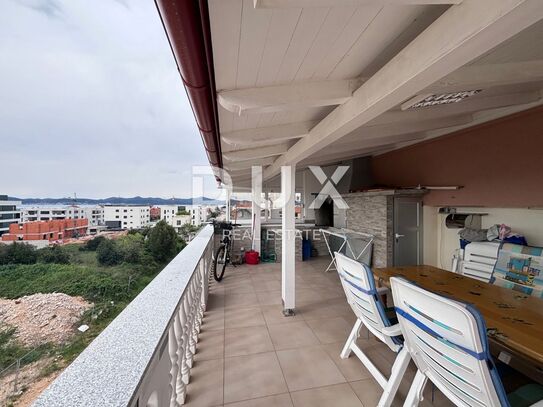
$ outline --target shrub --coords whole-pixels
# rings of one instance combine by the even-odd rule
[[[39,261],[45,263],[68,264],[70,263],[70,256],[65,248],[59,245],[55,245],[48,247],[44,248],[37,251]]]
[[[103,236],[98,236],[86,242],[85,247],[84,245],[85,250],[92,251],[96,251],[98,247],[102,242],[106,240],[107,239]]]
[[[122,262],[122,256],[119,250],[115,241],[108,239],[104,239],[98,246],[96,250],[97,256],[98,264],[110,266],[118,264]]]
[[[117,300],[127,298],[128,273],[123,270],[108,271],[79,265],[50,264],[38,263],[33,265],[20,265],[0,266],[0,297],[9,298],[16,298],[37,293],[48,293],[59,292],[74,296],[81,296],[93,302],[104,300]]]
[[[157,223],[155,227],[150,230],[147,236],[147,242],[146,240],[147,247],[153,258],[159,262],[166,262],[172,259],[178,252],[178,238],[174,228],[166,223],[163,219]]]
[[[0,245],[0,264],[32,264],[36,263],[37,259],[37,255],[35,247],[26,243],[20,243],[14,242],[13,244],[7,245]]]
[[[129,234],[126,236],[120,238],[116,241],[118,250],[120,253],[123,261],[134,264],[141,263],[144,256],[144,252],[145,248],[143,235],[137,233],[133,234]]]

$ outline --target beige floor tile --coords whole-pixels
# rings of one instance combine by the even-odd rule
[[[277,353],[289,390],[292,391],[302,390],[346,382],[346,380],[332,360],[324,350],[318,345],[317,347],[311,347],[278,351]]]
[[[315,303],[322,302],[323,299],[320,293],[315,290],[311,288],[301,288],[301,287],[296,289],[296,304],[311,304]]]
[[[220,290],[222,291],[219,293],[210,293],[208,297],[207,307],[207,311],[222,310],[224,307],[224,303],[225,299],[224,290]]]
[[[389,361],[383,354],[383,349],[377,343],[377,346],[373,346],[363,350],[368,357],[383,374],[388,378],[390,374],[393,362]]]
[[[221,405],[223,402],[223,369],[224,359],[216,359],[214,360],[202,361],[195,364],[191,371],[191,378],[187,389],[186,407],[205,407]]]
[[[225,334],[224,330],[210,330],[206,331],[202,330],[199,336],[199,339],[197,345],[197,351],[194,356],[195,361],[201,361],[222,358],[224,357],[224,344]]]
[[[225,357],[238,356],[273,351],[274,348],[266,326],[255,326],[257,327],[240,328],[226,329],[225,334]]]
[[[340,317],[334,318],[318,319],[312,320],[308,320],[307,323],[311,328],[322,344],[338,342],[346,340],[353,326],[348,323],[344,318]]]
[[[203,321],[201,327],[202,332],[213,330],[224,330],[225,325],[224,324],[224,318],[225,314],[223,309],[218,310],[206,311],[204,315]]]
[[[277,291],[281,290],[281,281],[280,281],[276,279],[263,279],[259,281],[253,281],[253,284],[255,292]]]
[[[295,407],[364,407],[354,392],[348,384],[339,384],[337,385],[329,386],[295,392],[291,393],[292,400]]]
[[[251,292],[252,293],[234,294],[227,294],[225,297],[225,308],[246,307],[255,306],[259,305],[257,298],[255,293]]]
[[[271,305],[269,306],[261,306],[261,310],[267,325],[281,324],[285,323],[289,323],[303,321],[303,318],[297,313],[294,315],[286,317],[283,314],[283,305]]]
[[[334,343],[321,346],[331,358],[344,376],[349,381],[353,381],[371,378],[372,377],[369,371],[364,366],[360,360],[352,352],[349,358],[343,360],[340,356],[341,351],[345,343],[342,342],[338,343]]]
[[[245,275],[246,276],[242,276],[232,279],[228,279],[226,276],[221,283],[226,293],[231,292],[238,289],[238,293],[252,292],[254,289],[252,282],[249,276]]]
[[[282,304],[281,290],[276,290],[274,291],[270,291],[258,292],[256,293],[258,300],[259,304],[263,306],[270,305],[278,305]]]
[[[259,307],[248,307],[246,308],[234,308],[225,310],[225,328],[229,329],[232,328],[248,327],[253,326],[263,326],[266,324],[263,316],[261,311]]]
[[[226,358],[225,363],[224,402],[226,403],[262,397],[287,392],[287,388],[276,354],[272,352],[252,355]]]
[[[305,320],[328,318],[338,317],[347,314],[343,306],[339,305],[336,301],[322,301],[322,302],[307,304],[301,304],[297,309],[298,311]],[[352,314],[352,311],[349,312]]]
[[[291,399],[290,394],[286,393],[286,394],[277,395],[254,399],[233,403],[226,404],[225,407],[293,407]]]
[[[268,328],[274,346],[276,350],[302,347],[307,346],[316,345],[320,343],[318,339],[314,334],[310,327],[303,321],[290,323],[273,325],[269,325]]]
[[[362,380],[349,383],[362,403],[366,407],[373,407],[377,405],[382,394],[382,389],[377,382],[373,379]]]

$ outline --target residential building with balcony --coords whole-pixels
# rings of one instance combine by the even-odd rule
[[[49,206],[31,206],[21,208],[21,218],[23,223],[35,221],[43,221],[67,219],[81,219],[85,218],[89,220],[89,226],[99,226],[104,224],[104,211],[103,206],[99,205],[90,206],[82,205],[69,205],[65,206],[59,205],[51,205]]]
[[[20,216],[20,212],[17,208],[21,203],[20,201],[16,201],[8,200],[8,195],[0,195],[0,236],[9,231],[10,224],[17,223],[21,222]]]
[[[150,206],[146,205],[104,205],[104,220],[105,224],[108,228],[119,229],[139,229],[150,225]]]

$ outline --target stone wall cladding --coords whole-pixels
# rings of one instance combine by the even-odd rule
[[[392,265],[393,259],[393,242],[392,238],[393,228],[393,197],[382,195],[360,196],[347,196],[343,196],[349,207],[346,212],[346,228],[356,231],[371,234],[375,236],[373,245],[372,266],[377,267],[384,267]]]

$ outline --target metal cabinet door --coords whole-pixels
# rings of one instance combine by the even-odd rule
[[[419,199],[399,197],[394,199],[393,239],[394,255],[394,266],[400,266],[417,265],[421,264],[422,258],[422,203]]]

